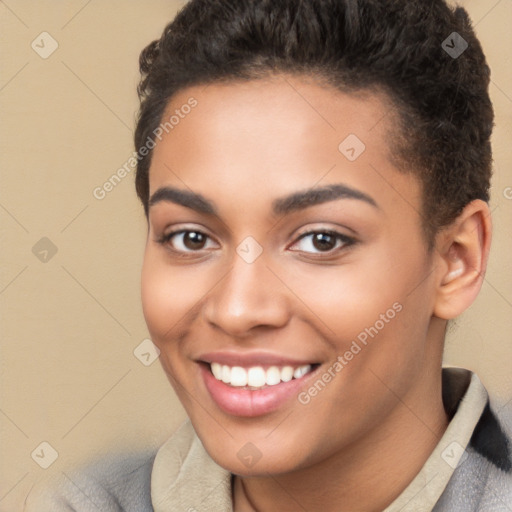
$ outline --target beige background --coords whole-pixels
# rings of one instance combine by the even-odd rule
[[[0,439],[0,512],[21,511],[23,500],[36,481],[105,450],[160,445],[185,417],[157,362],[145,367],[132,351],[147,337],[139,296],[139,277],[145,234],[144,214],[135,196],[132,173],[101,200],[95,199],[93,189],[103,184],[132,154],[132,133],[137,105],[138,55],[143,46],[157,37],[182,3],[170,1],[85,0],[59,1],[0,0],[0,38],[2,61],[0,80],[0,164],[2,168],[0,206],[2,262],[0,277],[1,322]],[[497,112],[494,138],[495,170],[492,205],[495,230],[492,257],[483,290],[475,305],[453,327],[447,343],[446,362],[475,370],[501,406],[512,399],[512,348],[510,337],[512,322],[511,222],[512,206],[512,129],[511,0],[469,0],[462,2],[471,15],[493,71],[490,91]],[[45,471],[30,456],[44,440],[59,453],[57,460]],[[44,263],[31,250],[42,237],[50,238],[58,252]],[[42,52],[51,48],[47,38],[43,49],[38,36],[45,30],[58,42],[58,49],[44,60],[30,47],[34,39]]]

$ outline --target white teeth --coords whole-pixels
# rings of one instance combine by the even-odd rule
[[[247,384],[251,387],[263,387],[266,383],[266,373],[262,367],[253,367],[248,370],[247,375]]]
[[[293,378],[297,379],[300,378],[312,370],[312,365],[305,365],[295,368],[291,366],[285,366],[280,368],[276,366],[269,367],[266,371],[262,366],[257,366],[246,369],[238,366],[231,367],[227,365],[223,365],[213,362],[210,365],[213,376],[218,380],[235,387],[243,387],[248,386],[253,389],[276,385],[282,382],[290,382]]]
[[[248,382],[247,381],[247,372],[244,368],[240,367],[232,367],[231,370],[231,380],[230,384],[233,386],[240,387],[246,386]]]
[[[223,364],[222,369],[221,379],[224,383],[229,384],[231,381],[231,368],[228,366]]]
[[[281,382],[281,373],[278,367],[274,366],[269,368],[268,368],[266,372],[266,384],[270,386],[278,384]]]
[[[294,378],[298,379],[310,371],[311,367],[310,365],[305,365],[295,369],[295,370],[293,374]]]
[[[213,374],[217,380],[222,380],[222,365],[221,365],[218,363],[211,363],[211,369]]]
[[[287,382],[291,380],[292,380],[294,371],[292,367],[290,366],[285,366],[285,367],[281,369],[281,379],[283,382]]]

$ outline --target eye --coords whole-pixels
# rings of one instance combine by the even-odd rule
[[[331,231],[316,231],[303,234],[290,248],[291,250],[315,254],[324,253],[328,253],[338,249],[352,245],[356,240],[337,232]]]
[[[182,230],[178,231],[172,232],[163,236],[158,242],[164,245],[170,245],[172,249],[178,252],[195,252],[215,247],[216,245],[210,237],[201,231],[193,230]]]

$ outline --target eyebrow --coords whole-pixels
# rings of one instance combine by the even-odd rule
[[[291,195],[283,198],[277,199],[273,202],[273,210],[275,214],[286,214],[313,206],[339,199],[353,199],[363,201],[376,208],[379,209],[375,200],[370,196],[360,191],[341,184],[332,184],[327,186],[312,188],[294,193]]]
[[[169,187],[162,187],[155,191],[149,201],[149,207],[161,202],[171,202],[194,210],[200,213],[212,215],[217,215],[217,210],[214,205],[200,194],[185,190]]]
[[[362,201],[378,209],[379,207],[375,200],[370,196],[360,191],[341,184],[330,185],[308,189],[296,192],[288,196],[276,199],[272,203],[273,214],[282,215],[339,199],[350,199]],[[149,207],[153,206],[161,202],[171,202],[191,209],[200,213],[218,216],[218,212],[213,203],[200,194],[185,190],[169,187],[161,187],[152,195],[149,201]]]

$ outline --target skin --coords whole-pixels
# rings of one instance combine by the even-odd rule
[[[479,200],[469,204],[455,223],[437,235],[434,251],[428,251],[421,224],[421,183],[412,173],[401,173],[392,164],[390,141],[395,123],[386,97],[374,93],[347,95],[302,78],[280,75],[272,79],[188,88],[170,100],[169,113],[195,97],[199,105],[155,146],[150,171],[150,196],[163,186],[198,193],[215,205],[218,215],[205,214],[167,200],[150,206],[142,280],[142,307],[152,339],[161,351],[160,361],[211,458],[234,474],[233,497],[236,511],[298,510],[378,511],[390,504],[417,474],[444,432],[448,421],[441,401],[441,360],[446,320],[455,317],[470,305],[480,288],[490,241],[490,223],[487,205]],[[321,364],[305,391],[351,346],[352,341],[397,303],[402,308],[327,385],[305,405],[294,397],[272,413],[248,419],[225,414],[212,400],[201,377],[197,358],[205,352],[223,350],[246,353],[256,350],[308,360]],[[377,207],[355,198],[337,199],[279,216],[272,212],[273,201],[296,192],[339,183],[372,197]],[[338,242],[328,251],[319,250],[303,233],[328,230],[350,238],[354,243]],[[349,161],[337,148],[348,134],[356,134],[367,148],[354,162]],[[237,246],[250,235],[263,247],[262,255],[250,265],[236,253]],[[181,235],[160,243],[163,234],[185,228],[208,235],[202,250]],[[236,454],[249,441],[262,453],[261,459],[249,469]]]

